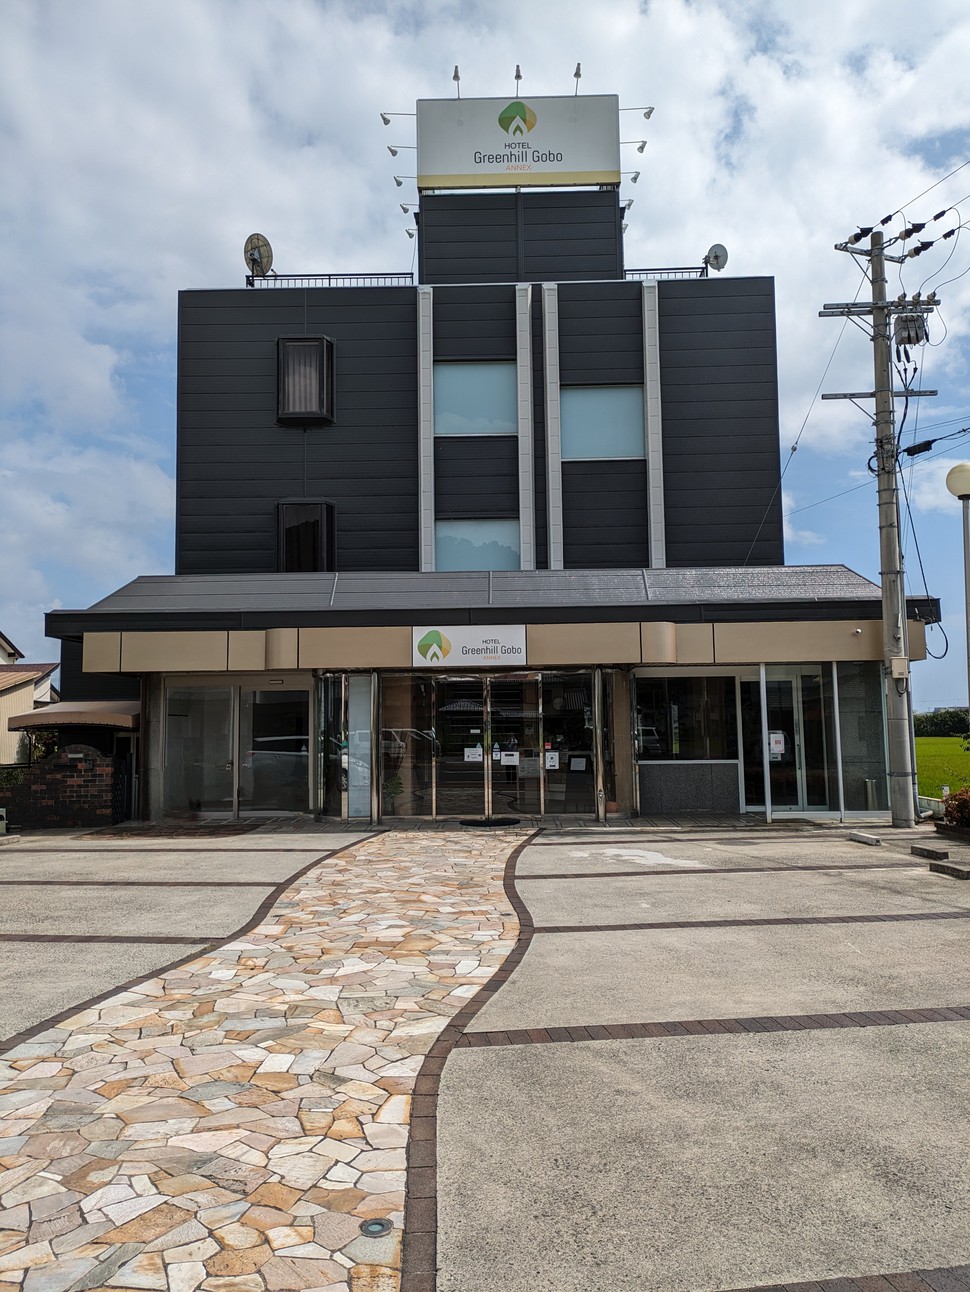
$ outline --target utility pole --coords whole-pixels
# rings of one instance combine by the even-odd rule
[[[926,338],[925,317],[937,304],[935,293],[923,300],[918,292],[908,301],[904,294],[891,303],[887,300],[885,260],[901,263],[934,245],[929,241],[903,255],[886,255],[882,227],[863,229],[835,249],[869,260],[872,300],[824,305],[820,317],[872,317],[874,385],[873,391],[821,395],[823,399],[874,400],[875,472],[877,478],[883,632],[883,667],[886,704],[890,807],[893,827],[908,828],[915,824],[915,783],[910,724],[910,681],[906,608],[902,558],[900,546],[897,478],[898,462],[893,399],[936,395],[936,390],[894,390],[890,327],[892,316],[897,316],[897,345],[921,344]],[[904,231],[892,241],[900,242],[926,227],[920,224]],[[869,250],[859,250],[855,245],[867,234],[871,236]]]
[[[890,807],[893,827],[912,827],[915,823],[914,785],[908,697],[910,678],[906,642],[906,608],[898,525],[897,466],[889,312],[887,301],[883,230],[874,228],[870,237],[870,261],[872,294],[875,430],[883,626],[883,640],[889,767]]]

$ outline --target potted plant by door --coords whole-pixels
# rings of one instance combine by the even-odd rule
[[[383,809],[384,814],[392,816],[396,815],[396,798],[403,792],[403,785],[399,775],[395,774],[385,780],[382,787],[383,799]]]

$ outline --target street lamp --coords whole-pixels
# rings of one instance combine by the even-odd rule
[[[970,463],[959,463],[950,469],[946,477],[946,487],[950,493],[961,500],[963,516],[964,570],[965,580],[965,610],[967,635],[968,701],[968,715],[970,715]]]

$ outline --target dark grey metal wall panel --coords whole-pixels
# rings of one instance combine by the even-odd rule
[[[616,190],[592,190],[576,192],[558,190],[544,193],[522,194],[524,261],[526,281],[564,281],[572,279],[605,278],[622,278],[624,273],[620,207]]]
[[[774,287],[772,278],[711,278],[685,281],[660,281],[659,292],[666,552],[669,566],[710,565],[773,565],[784,561],[780,491],[777,487],[780,473]]]
[[[184,292],[180,295],[177,502],[177,571],[186,574],[275,571],[276,567],[276,503],[283,497],[326,497],[336,504],[338,566],[347,570],[417,567],[416,301],[414,289],[365,287]],[[282,335],[330,335],[335,341],[337,419],[334,426],[277,426],[277,338]]]
[[[619,461],[571,461],[562,463],[564,564],[566,569],[607,569],[648,566],[648,545],[646,465],[644,461],[623,460]]]
[[[515,294],[512,285],[496,286],[458,286],[437,288],[433,298],[433,346],[435,360],[515,360]]]
[[[508,282],[517,282],[520,255],[517,209],[514,193],[423,195],[418,220],[419,260],[419,279],[424,284]]]
[[[59,693],[63,701],[77,702],[96,700],[140,700],[140,678],[123,675],[84,673],[82,666],[83,651],[81,639],[64,638],[61,642]],[[65,729],[64,737],[69,738],[69,730]]]
[[[426,195],[422,198],[418,224],[420,282],[427,284],[561,281],[569,279],[622,278],[623,268],[620,206],[615,190],[557,191],[545,193],[473,193]]]
[[[457,436],[437,438],[435,442],[435,515],[441,519],[514,518],[519,515],[517,441],[513,436]]]
[[[612,281],[603,282],[563,283],[559,289],[559,325],[560,379],[562,385],[619,384],[643,384],[643,335],[642,294],[639,282]]]

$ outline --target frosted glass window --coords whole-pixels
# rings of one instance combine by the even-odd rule
[[[484,520],[437,520],[435,527],[435,563],[437,571],[500,570],[520,570],[519,521],[510,519],[488,519]]]
[[[630,459],[645,457],[643,390],[641,386],[596,386],[592,387],[563,387],[560,392],[561,414],[561,460]]]
[[[435,363],[434,368],[434,432],[441,436],[476,435],[513,435],[517,433],[516,365],[512,363],[463,363]]]

